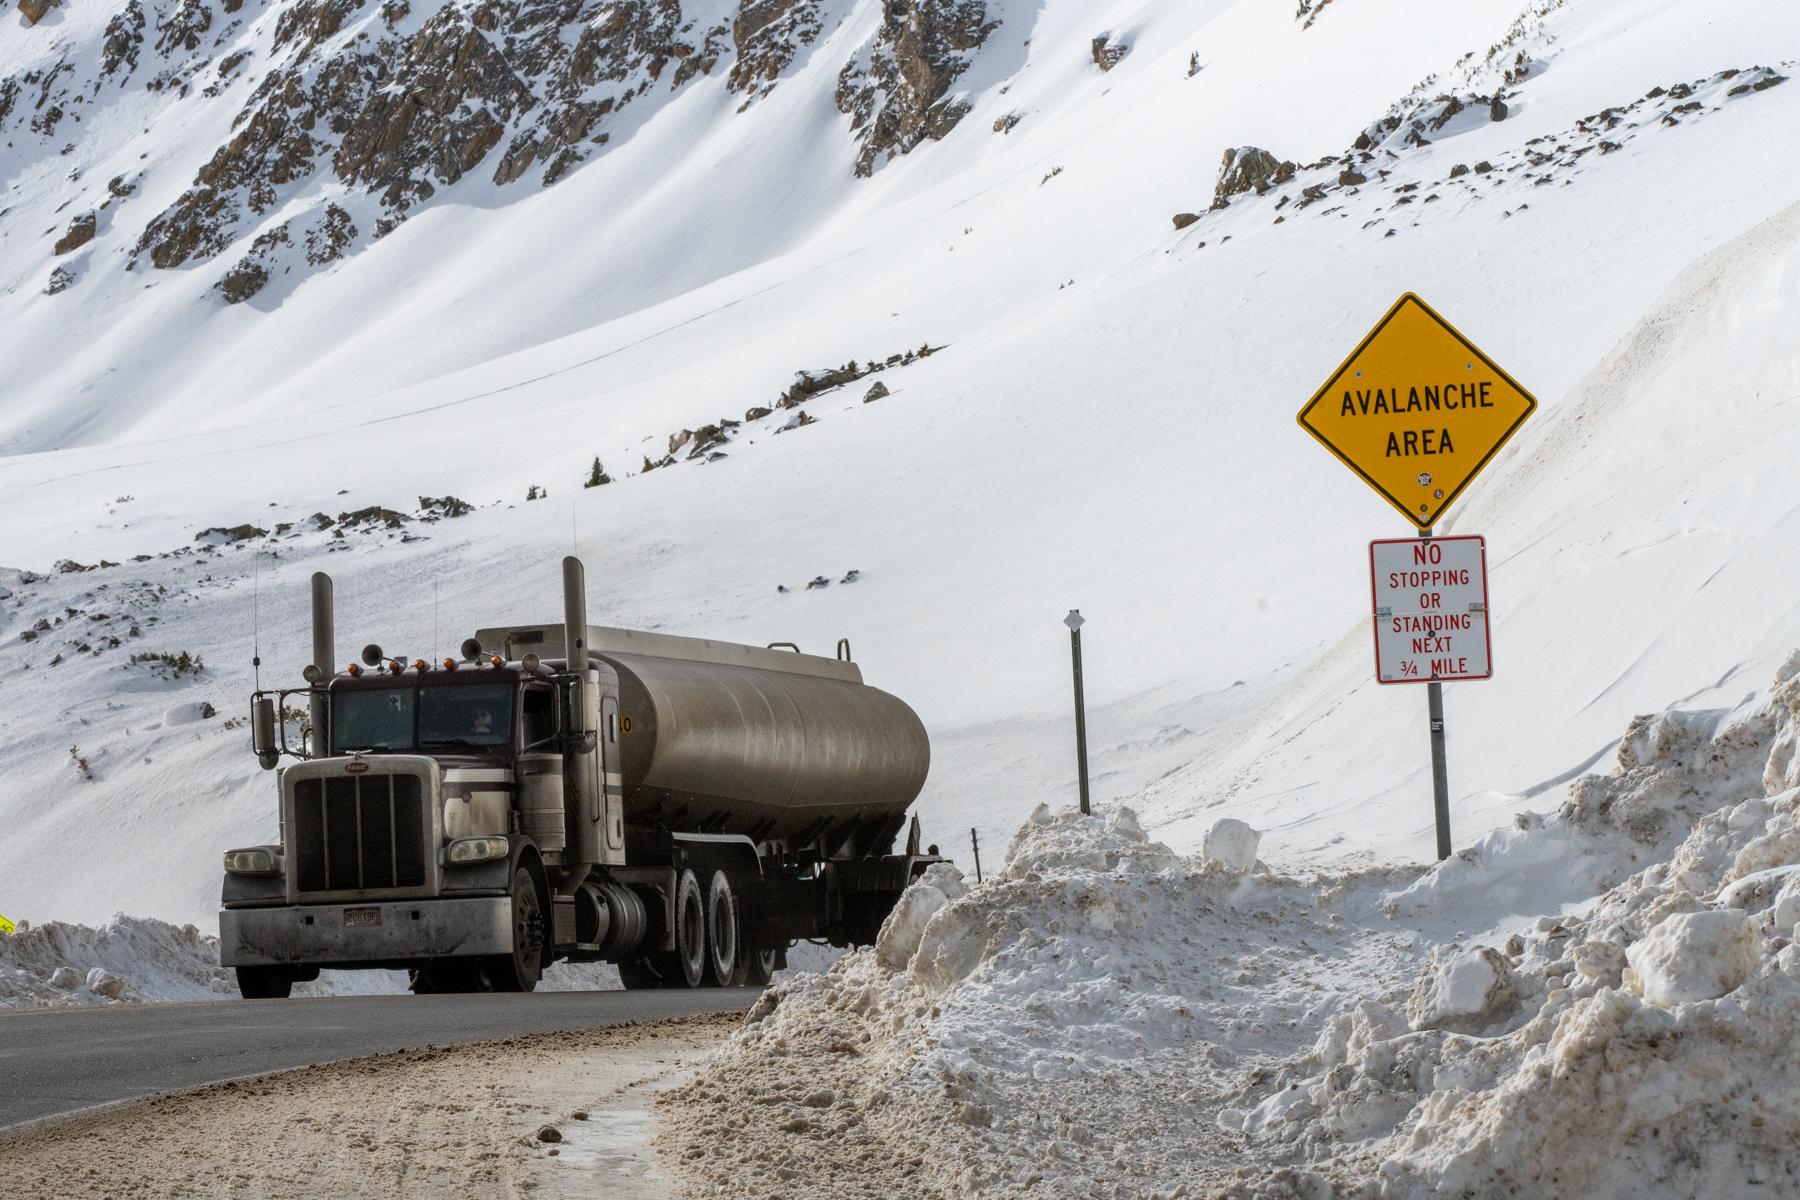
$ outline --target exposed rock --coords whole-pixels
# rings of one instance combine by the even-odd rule
[[[731,36],[736,52],[728,83],[730,91],[748,93],[753,97],[766,94],[801,50],[816,40],[822,28],[819,0],[743,0],[731,26]]]
[[[1200,214],[1190,212],[1176,213],[1172,218],[1173,227],[1178,231],[1186,228],[1200,220]]]
[[[1361,185],[1367,181],[1366,176],[1353,167],[1347,167],[1339,173],[1337,181],[1339,185],[1348,187]]]
[[[1015,112],[1006,114],[996,120],[993,125],[994,133],[1007,134],[1020,123],[1022,119],[1021,115]]]
[[[91,241],[97,234],[97,218],[95,213],[87,212],[73,218],[64,235],[54,244],[53,253],[57,255],[67,254]]]
[[[862,402],[866,404],[887,397],[892,393],[885,383],[878,381],[863,395]]]
[[[206,0],[180,0],[157,25],[156,49],[165,56],[171,55],[178,50],[195,51],[201,46],[202,35],[211,29],[213,14]]]
[[[343,257],[345,249],[354,241],[359,232],[347,211],[335,204],[328,204],[318,224],[307,230],[304,236],[306,261],[311,265],[322,266]]]
[[[969,102],[951,94],[951,86],[966,69],[974,53],[1000,23],[988,20],[984,0],[885,0],[882,24],[874,37],[841,69],[836,90],[836,106],[851,118],[851,128],[860,146],[855,171],[861,178],[871,175],[878,164],[909,152],[925,140],[939,140],[948,134],[968,111]]]
[[[136,68],[146,20],[139,0],[128,0],[127,4],[110,18],[103,37],[101,63],[102,74],[109,77],[122,71],[128,76]]]
[[[234,527],[213,527],[196,534],[194,540],[211,544],[226,544],[265,537],[268,531],[250,524],[242,524]]]
[[[474,510],[474,506],[452,495],[448,495],[441,497],[419,496],[418,501],[418,509],[428,519],[450,519],[459,518],[466,515]]]
[[[235,305],[251,298],[261,291],[271,277],[270,265],[279,247],[289,245],[290,239],[287,225],[283,224],[259,234],[253,241],[249,250],[241,260],[224,274],[214,287],[222,293],[227,303]]]
[[[770,415],[773,410],[771,408],[762,406],[754,406],[745,411],[744,419],[746,422],[758,420],[762,418]]]
[[[1294,178],[1297,166],[1291,161],[1279,160],[1267,151],[1252,145],[1225,150],[1211,208],[1216,210],[1228,207],[1230,197],[1253,190],[1259,195]]]
[[[373,505],[354,511],[340,514],[337,519],[338,525],[343,528],[354,528],[362,526],[380,526],[390,529],[397,529],[410,522],[411,518],[401,513],[386,509],[378,505]]]
[[[24,17],[27,23],[35,26],[52,8],[57,6],[59,0],[18,0],[17,9]]]
[[[1103,73],[1108,72],[1128,55],[1131,48],[1128,44],[1111,42],[1109,33],[1093,37],[1091,44],[1091,55],[1094,62]]]
[[[59,265],[52,270],[44,291],[44,295],[56,295],[66,290],[73,285],[77,277],[64,266]]]

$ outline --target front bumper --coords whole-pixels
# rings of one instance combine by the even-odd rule
[[[511,899],[499,897],[409,900],[369,904],[319,904],[223,910],[220,915],[220,959],[223,966],[317,965],[326,967],[401,964],[441,958],[511,954]],[[346,911],[356,912],[365,922],[370,909],[379,911],[379,923],[346,924]]]

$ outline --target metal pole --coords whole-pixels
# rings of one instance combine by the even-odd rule
[[[982,882],[982,871],[979,850],[979,844],[977,832],[973,827],[971,830],[971,839],[978,884]]]
[[[1072,609],[1065,621],[1071,632],[1071,642],[1078,764],[1080,812],[1085,815],[1090,813],[1090,807],[1081,652],[1080,628],[1085,622],[1078,610]]]
[[[1434,678],[1427,683],[1428,710],[1434,796],[1434,808],[1438,861],[1446,860],[1452,853],[1450,822],[1444,713],[1441,682]],[[1432,528],[1425,528],[1422,538],[1429,540],[1433,535]]]

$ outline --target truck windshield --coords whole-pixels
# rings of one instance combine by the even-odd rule
[[[417,688],[408,687],[339,693],[333,697],[333,747],[337,753],[370,750],[394,751],[462,746],[498,747],[510,743],[513,707],[513,688],[505,684]]]

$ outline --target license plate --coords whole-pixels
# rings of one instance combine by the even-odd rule
[[[377,907],[352,907],[343,909],[344,926],[349,927],[361,927],[378,926],[382,923],[381,910]]]

